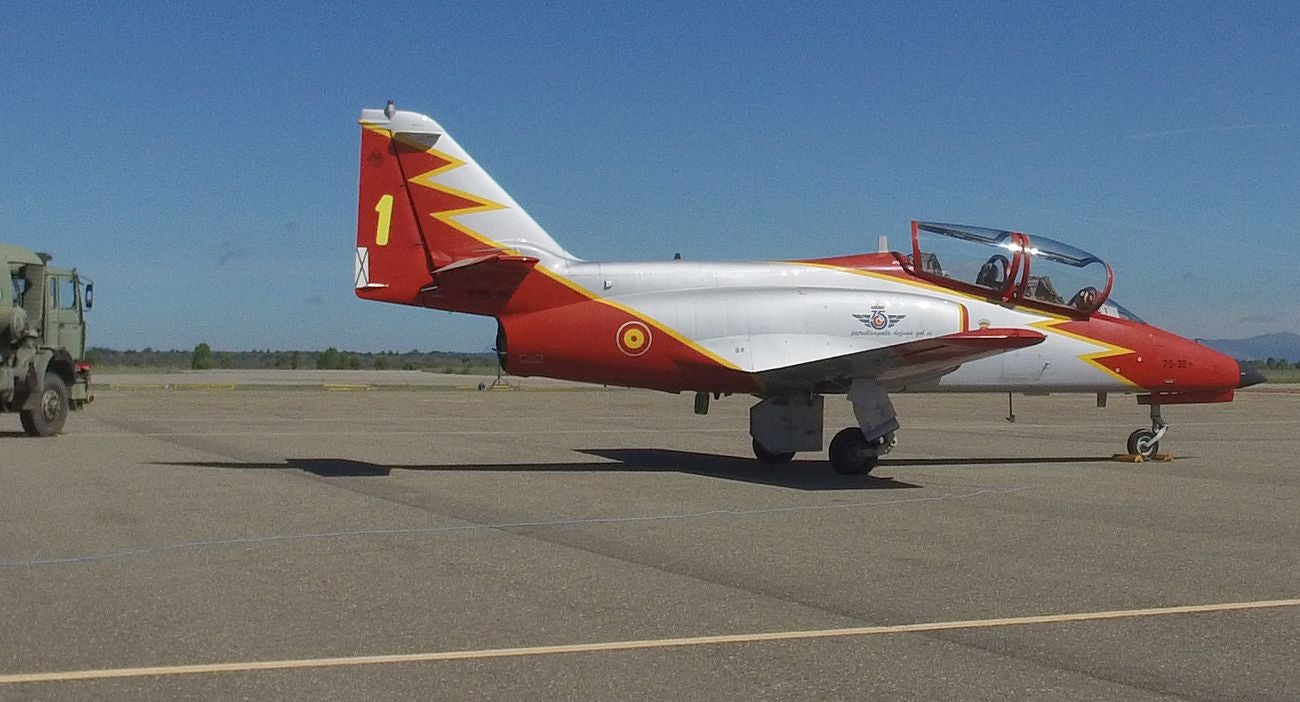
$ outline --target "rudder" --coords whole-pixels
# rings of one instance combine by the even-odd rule
[[[401,171],[396,143],[386,132],[364,126],[361,141],[355,272],[356,295],[366,299],[417,305],[420,289],[432,282],[433,261],[420,234]]]
[[[363,110],[357,240],[356,289],[359,297],[418,305],[421,290],[434,283],[437,271],[468,260],[486,257],[523,255],[550,265],[573,259],[435,122],[422,114],[395,110],[391,105],[384,110]]]

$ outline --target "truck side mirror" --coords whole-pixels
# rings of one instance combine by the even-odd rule
[[[93,307],[94,293],[94,283],[88,283],[85,288],[85,308],[89,309]]]

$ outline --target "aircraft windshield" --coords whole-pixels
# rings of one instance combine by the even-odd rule
[[[915,272],[946,286],[1000,299],[1012,304],[1024,301],[1062,308],[1074,313],[1092,313],[1105,302],[1112,284],[1111,270],[1107,264],[1096,256],[1071,246],[1049,239],[1011,231],[947,224],[915,222],[913,226],[913,267]]]
[[[1114,300],[1109,300],[1100,307],[1099,311],[1104,314],[1144,324],[1147,322],[1128,309]]]

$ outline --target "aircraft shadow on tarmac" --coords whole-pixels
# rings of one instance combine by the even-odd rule
[[[517,464],[386,465],[340,458],[287,458],[282,462],[159,462],[154,465],[273,470],[295,469],[328,478],[385,477],[395,470],[438,472],[542,472],[565,473],[601,472],[672,472],[800,490],[854,490],[918,488],[923,486],[886,477],[837,475],[825,461],[807,460],[781,465],[769,465],[747,458],[662,449],[586,449],[577,451],[613,462]],[[902,466],[966,466],[1012,464],[1099,463],[1109,459],[1096,457],[1002,458],[891,459],[883,460],[875,472]]]
[[[682,451],[651,449],[590,449],[577,452],[606,459],[602,462],[511,464],[386,465],[340,458],[286,458],[283,462],[267,463],[223,462],[159,462],[154,465],[276,470],[295,469],[328,478],[383,477],[395,470],[435,472],[606,473],[637,473],[672,472],[801,490],[855,490],[915,488],[920,486],[896,480],[871,476],[844,476],[833,473],[825,461],[797,461],[783,465],[767,465],[752,459]]]

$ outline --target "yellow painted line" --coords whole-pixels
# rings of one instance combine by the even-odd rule
[[[486,383],[487,387],[481,389],[485,391],[535,392],[570,392],[581,391],[602,390],[608,388],[596,387],[562,386],[538,386],[508,385],[502,384],[492,387],[490,383]],[[477,385],[456,386],[456,390],[480,391]]]
[[[372,386],[365,384],[323,384],[322,388],[327,391],[367,391],[372,389]]]
[[[220,383],[191,383],[157,384],[144,383],[140,384],[128,383],[115,383],[107,385],[110,390],[165,390],[188,391],[227,391],[236,389],[236,384]]]
[[[1300,599],[1276,600],[1211,604],[1019,617],[880,626],[639,640],[543,646],[381,655],[125,668],[14,674],[0,675],[0,685],[45,682],[63,682],[104,679],[316,668],[484,659],[673,648],[696,646],[871,636],[878,635],[1107,620],[1300,606]]]

